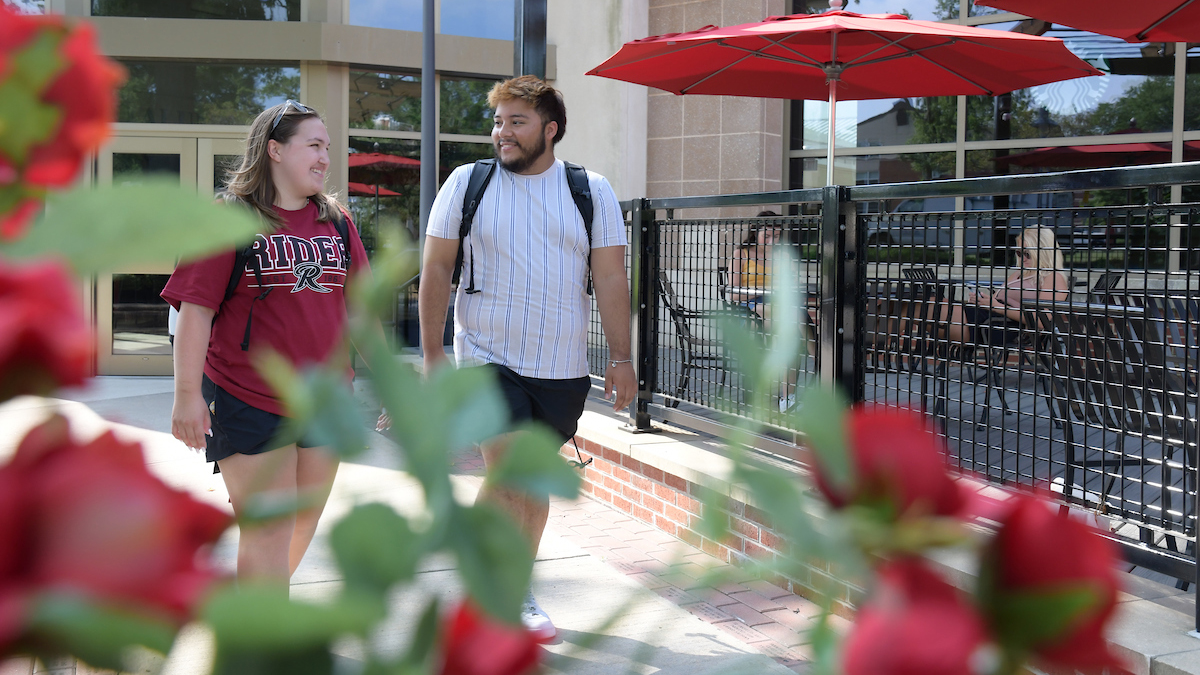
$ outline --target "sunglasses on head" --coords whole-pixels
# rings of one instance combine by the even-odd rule
[[[311,109],[298,102],[291,99],[287,99],[279,113],[275,118],[270,131],[270,135],[273,135],[282,119],[289,109],[293,108],[298,112],[302,114],[313,113]]]

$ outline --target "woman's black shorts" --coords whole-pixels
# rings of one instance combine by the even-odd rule
[[[202,380],[202,395],[209,408],[212,436],[207,439],[206,458],[208,462],[217,462],[234,454],[259,454],[282,446],[276,436],[280,426],[286,420],[282,416],[256,408],[238,399],[216,384],[206,374]],[[315,447],[303,438],[296,444],[300,447]]]
[[[512,421],[516,423],[527,420],[541,421],[553,429],[565,443],[574,436],[591,386],[590,377],[560,380],[531,378],[523,376],[504,366],[489,364],[496,370],[499,384],[508,405]]]

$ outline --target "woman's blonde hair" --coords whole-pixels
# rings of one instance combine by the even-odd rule
[[[1024,228],[1020,236],[1021,248],[1033,254],[1032,259],[1039,274],[1045,274],[1065,270],[1065,263],[1062,253],[1057,244],[1055,235],[1052,229],[1040,226]]]
[[[270,171],[270,158],[268,154],[268,141],[273,139],[285,144],[298,130],[300,124],[307,119],[323,120],[320,114],[310,108],[303,112],[289,101],[267,109],[260,113],[252,123],[246,141],[246,150],[238,167],[227,172],[227,184],[221,196],[226,202],[237,202],[247,205],[262,218],[268,229],[272,231],[284,225],[284,221],[276,212],[273,207],[277,195]],[[320,192],[309,197],[318,207],[317,221],[331,222],[341,205],[333,195],[325,192]]]

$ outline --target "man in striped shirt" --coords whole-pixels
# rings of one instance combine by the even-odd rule
[[[560,93],[535,76],[524,76],[498,83],[489,94],[489,105],[495,108],[492,141],[499,166],[480,199],[472,226],[463,243],[463,278],[473,274],[474,292],[460,284],[455,298],[455,355],[459,366],[478,365],[494,368],[514,421],[540,420],[556,431],[564,442],[574,436],[590,386],[587,358],[587,333],[591,304],[587,289],[589,268],[609,354],[605,375],[605,394],[612,397],[615,411],[630,406],[638,386],[630,355],[629,290],[624,262],[625,228],[618,201],[606,178],[588,171],[594,213],[590,241],[582,217],[570,193],[565,167],[554,155],[554,146],[566,132],[566,110]],[[448,362],[441,344],[459,241],[463,199],[473,165],[457,168],[442,187],[432,207],[425,244],[419,298],[419,312],[426,373]],[[548,516],[548,500],[487,484],[477,498],[509,512],[529,539],[535,554]],[[543,641],[554,638],[556,629],[529,593],[522,614],[523,624]],[[488,470],[497,464],[505,445],[503,437],[482,447]]]

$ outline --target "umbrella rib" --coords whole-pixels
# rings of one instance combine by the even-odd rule
[[[717,42],[720,46],[744,53],[744,56],[701,78],[680,89],[680,93],[684,94],[712,78],[750,58],[756,57],[779,61],[795,65],[823,69],[824,65],[812,58],[805,56],[811,62],[800,61],[780,56],[762,53],[761,50],[755,50],[726,43],[722,40]],[[771,44],[777,44],[773,40]]]
[[[631,65],[644,61],[663,57],[664,53],[654,52],[640,57],[619,63],[604,69],[605,70],[611,70],[617,68],[625,68]],[[694,43],[681,46],[677,49],[670,52],[671,55],[684,51],[699,47],[707,46],[706,43]],[[597,73],[602,72],[599,66],[596,69]]]
[[[1140,32],[1135,35],[1136,39],[1143,40],[1148,33],[1153,30],[1176,14],[1184,9],[1194,1],[1192,0],[1186,0],[1178,5],[1175,9],[1163,16]]]

